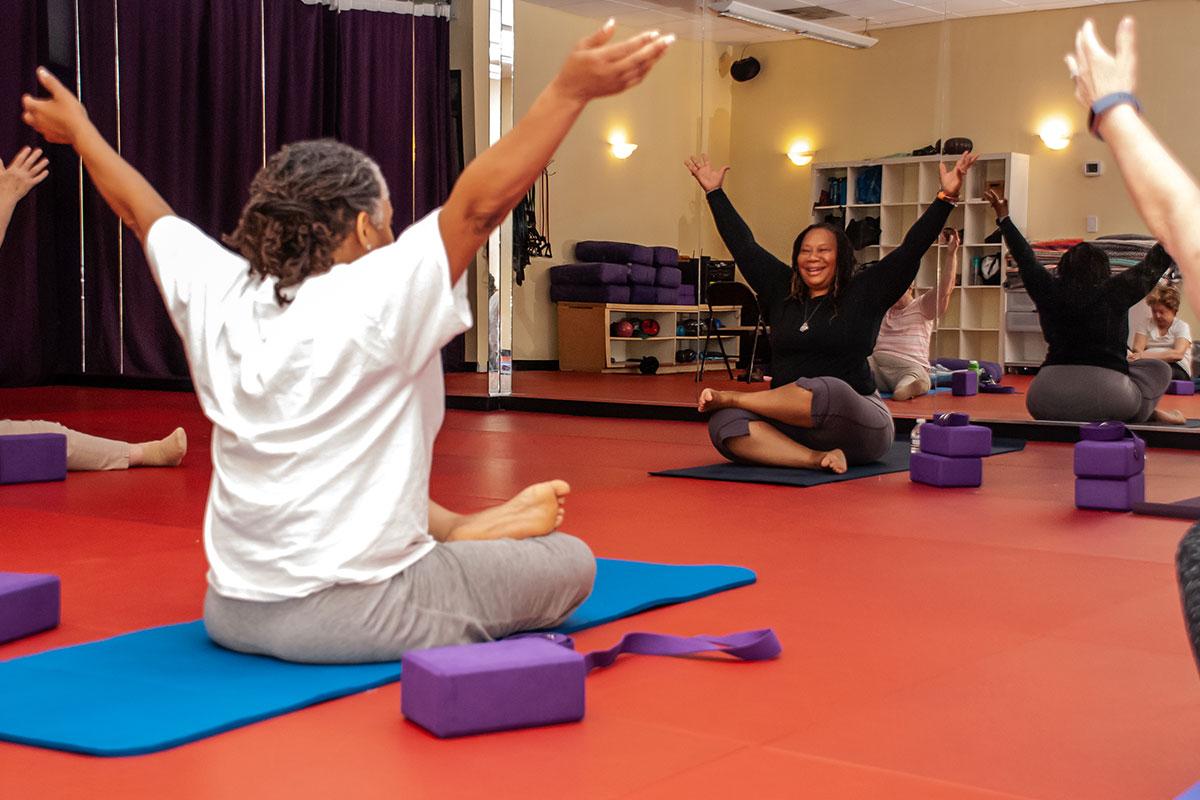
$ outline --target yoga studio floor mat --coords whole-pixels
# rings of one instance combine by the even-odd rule
[[[1200,497],[1193,497],[1171,503],[1143,502],[1133,503],[1131,509],[1133,513],[1138,515],[1166,517],[1191,520],[1200,520]]]
[[[807,487],[909,470],[910,444],[898,440],[882,460],[866,465],[849,467],[846,473],[838,474],[814,470],[736,464],[725,462],[697,467],[650,472],[655,476]],[[1025,445],[1024,441],[1011,439],[994,438],[991,456],[1022,450]]]
[[[206,636],[201,621],[144,630],[104,640],[0,662],[0,740],[101,756],[137,755],[162,750],[325,701],[387,684],[400,679],[399,662],[363,665],[303,665],[235,653],[216,646]],[[687,601],[755,582],[754,572],[738,566],[686,566],[599,559],[593,593],[558,631],[573,632],[661,606]]]

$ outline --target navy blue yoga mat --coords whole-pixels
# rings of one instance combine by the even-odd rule
[[[201,621],[149,629],[94,642],[0,662],[0,740],[102,756],[132,755],[159,751],[321,702],[390,683],[400,678],[400,662],[362,665],[301,665],[258,656],[243,655],[215,646],[206,636]],[[597,558],[597,575],[592,595],[558,630],[570,633],[661,606],[691,600],[755,582],[753,571],[737,566],[682,566]]]
[[[897,440],[884,458],[871,464],[849,467],[844,474],[837,474],[815,470],[737,464],[727,462],[695,467],[651,472],[650,475],[657,476],[806,487],[909,470],[910,444]],[[1022,450],[1026,444],[1023,440],[993,438],[992,455]]]

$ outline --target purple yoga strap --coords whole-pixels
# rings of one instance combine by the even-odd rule
[[[755,661],[771,659],[780,655],[783,649],[772,629],[764,629],[730,634],[718,637],[703,635],[689,637],[641,632],[628,633],[612,648],[594,651],[583,656],[587,671],[612,665],[622,653],[649,655],[680,656],[712,651],[720,652],[745,661]],[[530,633],[509,638],[543,638],[570,649],[574,649],[574,642],[570,636],[554,633]]]

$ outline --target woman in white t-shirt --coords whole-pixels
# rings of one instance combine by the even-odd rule
[[[365,662],[397,659],[408,649],[488,639],[555,625],[589,594],[596,564],[585,543],[556,531],[567,486],[559,480],[532,486],[500,507],[472,515],[454,514],[428,498],[432,448],[445,412],[440,347],[471,324],[463,275],[489,234],[521,199],[589,101],[637,85],[674,39],[649,32],[615,44],[612,21],[574,48],[558,75],[509,134],[464,169],[446,204],[393,239],[388,190],[375,163],[354,149],[329,140],[292,144],[273,156],[255,178],[236,231],[225,238],[235,253],[178,217],[148,182],[106,143],[76,98],[44,68],[37,73],[48,99],[23,98],[24,120],[50,141],[73,145],[105,200],[143,242],[154,277],[185,347],[198,398],[213,427],[213,475],[203,527],[209,567],[204,622],[213,641],[232,649],[303,662]]]
[[[1189,325],[1177,317],[1181,298],[1177,288],[1167,285],[1160,285],[1147,297],[1146,302],[1151,311],[1151,318],[1135,333],[1130,360],[1153,359],[1165,361],[1170,365],[1173,380],[1192,381],[1192,343]]]

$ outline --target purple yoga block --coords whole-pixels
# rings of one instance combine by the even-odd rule
[[[1195,385],[1193,381],[1185,380],[1172,380],[1167,386],[1166,394],[1179,395],[1195,395]]]
[[[951,373],[951,381],[952,395],[957,396],[972,396],[978,394],[978,373],[971,370],[960,370]]]
[[[576,721],[583,718],[586,668],[582,654],[544,638],[526,637],[487,643],[455,646],[408,652],[403,659],[401,710],[405,717],[441,738],[495,731]]]
[[[1093,478],[1077,478],[1075,485],[1075,504],[1078,508],[1107,510],[1130,511],[1133,505],[1144,501],[1144,473],[1138,473],[1127,478],[1117,479]]]
[[[1145,443],[1142,439],[1127,438],[1116,441],[1102,441],[1084,440],[1077,443],[1074,448],[1074,474],[1080,478],[1093,478],[1124,479],[1143,472],[1145,464]],[[922,440],[924,435],[922,428]]]
[[[950,457],[920,452],[910,454],[910,479],[915,482],[942,487],[979,487],[982,482],[982,459],[978,457]],[[923,446],[926,426],[922,426],[921,437]]]
[[[60,619],[60,579],[53,575],[0,572],[0,643],[6,642],[57,627]]]
[[[924,424],[920,430],[920,445],[922,453],[958,458],[969,457],[981,457],[990,455],[992,444],[992,431],[984,426],[972,425],[950,425]]]
[[[64,480],[66,476],[66,438],[64,434],[49,433],[45,434],[24,434],[0,436],[0,484]]]
[[[677,303],[680,305],[696,305],[697,301],[695,285],[682,284],[678,289],[678,294]]]

